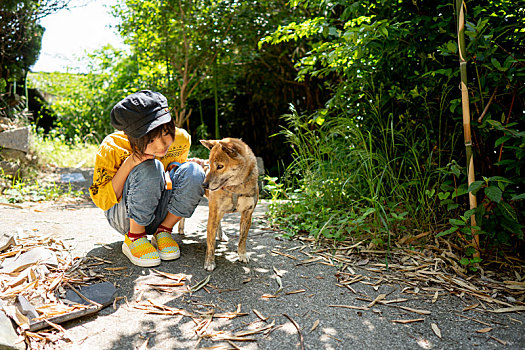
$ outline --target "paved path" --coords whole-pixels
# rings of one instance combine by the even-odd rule
[[[311,262],[310,247],[298,241],[276,240],[274,231],[268,230],[263,219],[266,204],[261,204],[254,216],[254,224],[249,236],[248,247],[251,263],[245,264],[237,262],[235,250],[238,215],[225,217],[223,228],[232,240],[217,247],[217,269],[210,274],[203,269],[207,205],[204,199],[193,217],[187,221],[185,237],[175,236],[181,246],[182,257],[175,261],[163,262],[158,271],[191,275],[190,287],[210,277],[205,287],[191,294],[187,292],[187,287],[157,289],[152,285],[170,282],[150,269],[132,266],[120,251],[122,237],[110,228],[101,211],[88,202],[66,204],[62,203],[23,203],[23,209],[0,206],[1,232],[23,229],[47,234],[52,233],[71,247],[73,254],[79,256],[95,256],[112,262],[92,268],[117,286],[119,297],[125,297],[129,305],[119,298],[116,309],[110,306],[95,315],[64,324],[73,342],[62,347],[68,349],[135,349],[147,342],[147,349],[239,348],[246,349],[300,349],[301,345],[308,349],[525,349],[524,314],[495,314],[486,312],[480,307],[467,311],[461,311],[477,301],[468,295],[443,295],[432,304],[432,293],[412,292],[429,285],[424,282],[414,285],[398,284],[357,264],[349,267],[353,273],[362,275],[365,283],[355,283],[345,287],[337,284],[337,268],[317,261]],[[170,310],[181,309],[195,316],[147,314],[136,306],[147,303],[149,298],[153,303],[166,305]],[[244,336],[256,341],[218,341],[219,336],[252,330],[254,334]],[[401,304],[408,310],[379,303],[383,300],[409,299]],[[247,314],[228,319],[226,314],[236,311]],[[122,270],[108,271],[103,267],[126,267]],[[437,336],[432,323],[440,330],[441,338]],[[405,324],[394,321],[418,320]],[[335,307],[330,305],[346,305],[354,308]],[[424,310],[424,315],[408,309]],[[475,332],[490,329],[485,333]]]

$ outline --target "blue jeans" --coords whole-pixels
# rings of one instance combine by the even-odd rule
[[[172,190],[165,190],[164,168],[160,161],[154,159],[145,161],[134,167],[126,180],[121,201],[104,213],[110,225],[120,233],[125,234],[129,231],[131,218],[140,226],[146,226],[146,234],[153,234],[169,212],[177,216],[186,218],[192,215],[204,193],[202,185],[205,175],[201,166],[193,162],[187,162],[171,170],[169,174],[172,181]]]

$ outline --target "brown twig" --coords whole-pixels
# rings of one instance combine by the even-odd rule
[[[481,115],[477,120],[480,124],[486,114],[497,92],[498,88],[499,87],[496,87],[493,93],[483,111]]]
[[[304,344],[304,339],[301,331],[299,326],[291,317],[286,314],[283,314],[286,318],[290,320],[290,321],[296,328],[297,329],[300,340],[300,349],[303,350],[305,349]]]
[[[81,298],[87,302],[98,307],[102,307],[102,305],[89,299],[79,292],[76,288],[72,286],[69,282],[65,281],[65,284],[70,288]]]

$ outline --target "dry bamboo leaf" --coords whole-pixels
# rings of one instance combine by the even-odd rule
[[[280,276],[276,274],[275,276],[276,282],[277,282],[279,287],[277,291],[274,293],[277,294],[281,291],[282,291],[283,287],[282,281]]]
[[[386,294],[381,294],[377,296],[367,307],[369,308],[373,307],[376,303],[382,300],[386,297]]]
[[[109,264],[113,264],[113,262],[109,260],[104,259],[96,256],[92,256],[88,257],[99,261],[105,263]]]
[[[310,333],[314,331],[318,326],[320,323],[319,319],[317,319],[312,326],[312,327],[309,332]]]
[[[504,341],[497,338],[493,336],[489,336],[489,338],[490,338],[505,346],[507,345],[507,342]]]
[[[431,327],[435,334],[440,338],[442,338],[441,332],[439,328],[436,323],[431,323]]]
[[[427,315],[431,314],[431,311],[425,310],[415,309],[403,306],[397,306],[395,307],[400,308],[407,311],[423,315]]]
[[[492,326],[488,323],[484,322],[477,319],[465,316],[460,314],[456,314],[456,315],[476,322],[487,326]]]
[[[239,341],[255,341],[258,339],[254,338],[239,337],[224,335],[221,335],[211,338],[211,340],[216,341]]]
[[[174,287],[183,286],[186,284],[182,283],[147,283],[145,284],[154,287]]]
[[[296,257],[289,254],[284,253],[276,250],[275,249],[270,252],[273,253],[287,257],[294,260],[298,260],[297,259]]]
[[[345,308],[357,310],[363,310],[365,311],[370,309],[366,307],[357,306],[347,305],[328,305],[328,307],[332,307]]]
[[[231,341],[228,340],[227,342],[236,350],[241,350],[241,348],[236,345],[236,344]]]
[[[350,285],[357,282],[362,280],[366,278],[365,277],[361,275],[358,276],[350,280],[341,282],[342,285]]]
[[[258,310],[254,309],[252,309],[252,310],[256,316],[262,320],[262,321],[266,321],[268,318],[269,317],[264,317]]]
[[[439,292],[440,291],[436,291],[432,299],[432,303],[434,303],[438,300]]]
[[[295,265],[297,266],[303,265],[305,264],[312,263],[317,261],[322,260],[322,257],[315,257],[308,259],[300,261],[300,262]]]
[[[264,294],[260,297],[266,299],[273,298],[277,298],[278,296],[276,295],[268,294]]]
[[[31,337],[41,340],[45,341],[46,339],[47,341],[47,338],[42,336],[37,333],[32,332],[28,331],[25,331],[25,335]]]
[[[191,287],[191,291],[192,293],[196,292],[204,287],[210,281],[211,275],[208,275],[205,279],[196,284],[195,286]]]
[[[298,290],[292,291],[285,293],[286,295],[297,294],[306,292],[306,290],[305,289],[302,289]]]
[[[474,309],[475,308],[479,306],[480,304],[481,303],[477,303],[466,307],[462,310],[463,312]]]
[[[108,271],[118,271],[125,270],[128,268],[126,267],[105,267],[104,269]]]
[[[525,311],[525,306],[515,306],[513,307],[503,308],[492,310],[486,310],[493,313],[505,313],[516,312]]]
[[[493,328],[491,327],[486,327],[488,328],[484,328],[482,329],[476,330],[476,333],[487,333],[493,330]]]
[[[416,319],[400,320],[392,320],[391,322],[403,324],[408,324],[418,322],[422,322],[425,320],[422,318],[418,318],[420,319]]]
[[[241,331],[234,334],[235,337],[243,337],[260,333],[272,328],[275,324],[275,321],[272,322],[272,323],[262,327],[254,329],[254,330]]]
[[[152,272],[153,271],[159,275],[176,281],[179,282],[186,279],[187,277],[187,275],[183,274],[175,274],[159,271],[155,269],[152,269]]]
[[[388,300],[384,300],[379,303],[382,304],[386,304],[384,305],[395,303],[399,303],[408,301],[408,299],[402,298],[397,298],[399,299]]]

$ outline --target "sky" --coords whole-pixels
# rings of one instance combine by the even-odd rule
[[[119,21],[110,14],[110,5],[116,4],[116,0],[70,0],[70,9],[65,9],[43,18],[40,23],[45,29],[42,41],[41,53],[38,60],[30,70],[34,72],[60,72],[85,73],[87,69],[85,64],[80,61],[87,54],[108,44],[118,47],[124,47],[121,38],[111,26],[115,26]]]

